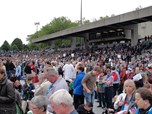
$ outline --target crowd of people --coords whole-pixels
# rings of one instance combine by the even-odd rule
[[[99,103],[98,107],[105,111],[102,113],[108,113],[129,114],[127,113],[136,114],[152,114],[152,46],[152,39],[147,39],[141,43],[140,42],[135,46],[131,47],[129,43],[118,44],[114,44],[112,47],[96,48],[89,50],[74,50],[66,52],[62,51],[49,52],[45,50],[26,51],[14,52],[1,52],[0,55],[0,114],[53,114],[94,114],[94,104],[96,101]]]

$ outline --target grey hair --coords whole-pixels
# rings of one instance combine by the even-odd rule
[[[58,71],[57,72],[54,68],[50,67],[46,69],[46,72],[48,76],[59,76]]]
[[[63,89],[61,89],[57,91],[50,96],[49,101],[53,101],[56,105],[60,105],[61,103],[65,104],[69,106],[73,106],[73,98],[72,97],[67,90]]]
[[[39,108],[44,107],[46,109],[48,104],[48,100],[45,96],[39,95],[40,96],[36,96],[31,99],[31,103],[35,105]]]

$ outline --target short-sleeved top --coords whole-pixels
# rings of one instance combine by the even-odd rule
[[[96,80],[96,76],[91,73],[93,72],[90,72],[86,74],[82,81],[82,85],[84,82],[89,90],[94,90],[95,88]]]

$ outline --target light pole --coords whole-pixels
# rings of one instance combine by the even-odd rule
[[[81,0],[80,7],[80,27],[83,23],[82,22],[82,0]],[[81,50],[83,48],[82,39],[83,41],[82,36],[80,42],[81,46]]]
[[[82,0],[81,0],[80,9],[80,25],[82,25]]]
[[[37,39],[38,37],[38,27],[40,24],[40,22],[35,22],[34,24],[36,25],[36,29]]]

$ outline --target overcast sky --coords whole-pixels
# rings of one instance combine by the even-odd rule
[[[10,44],[15,38],[19,38],[22,39],[23,43],[27,44],[26,39],[28,34],[29,35],[35,33],[37,27],[33,24],[36,22],[40,22],[39,29],[49,23],[55,17],[59,17],[64,16],[69,18],[70,20],[75,21],[80,19],[80,4],[81,0],[0,0],[0,46],[2,45],[5,40],[7,40]],[[107,15],[110,16],[113,14],[117,15],[135,10],[137,7],[141,6],[142,8],[150,6],[152,6],[152,0],[82,0],[83,2],[83,14],[82,14],[85,19],[94,20],[95,18],[98,19],[102,16],[103,17]]]

